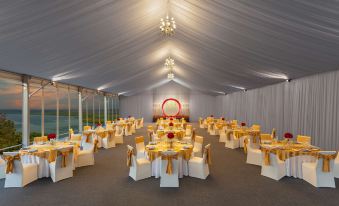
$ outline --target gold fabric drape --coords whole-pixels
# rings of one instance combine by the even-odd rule
[[[93,152],[98,152],[98,141],[96,138],[94,141],[94,147]]]
[[[134,151],[132,149],[128,149],[127,152],[127,167],[131,167],[132,165],[132,156],[134,155]]]
[[[141,143],[145,142],[144,141],[144,137],[142,136],[137,137],[135,138],[135,142],[136,144]]]
[[[248,138],[245,138],[244,141],[244,153],[247,154],[247,151],[248,147],[247,149],[248,144],[248,140],[249,142]]]
[[[318,159],[322,159],[321,158],[323,159],[322,170],[324,172],[330,172],[330,161],[333,160],[337,157],[337,153],[329,155],[327,154],[321,154],[319,153],[318,155]]]
[[[169,175],[173,174],[173,164],[172,160],[174,159],[177,160],[178,158],[178,154],[174,154],[172,155],[161,155],[161,159],[163,160],[167,160],[166,174],[170,174]]]
[[[204,152],[206,155],[206,164],[211,165],[212,164],[211,157],[211,149],[209,146],[207,149],[206,147]]]
[[[58,154],[56,155],[61,156],[61,168],[65,168],[67,166],[66,159],[72,151],[73,150],[69,150],[65,151],[58,151]]]
[[[13,173],[14,169],[14,162],[15,160],[19,160],[20,161],[21,159],[19,154],[13,156],[9,155],[3,155],[3,158],[6,162],[6,174]]]

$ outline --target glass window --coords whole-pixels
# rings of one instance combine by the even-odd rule
[[[79,99],[78,92],[74,90],[70,90],[70,128],[72,128],[74,132],[74,133],[78,133],[79,129]]]
[[[59,137],[61,138],[66,137],[68,136],[69,128],[68,108],[68,90],[69,89],[60,87],[58,88],[59,104]]]
[[[46,136],[49,134],[56,134],[56,127],[57,115],[56,117],[57,111],[57,105],[56,107],[57,102],[56,87],[52,85],[49,84],[45,86],[43,90],[44,102],[44,135]]]
[[[16,145],[21,144],[22,140],[21,129],[22,112],[21,114],[22,104],[22,90],[21,81],[17,80],[13,80],[6,78],[0,77],[0,137],[0,149]]]
[[[30,86],[29,91],[32,95],[29,100],[30,112],[30,142],[32,142],[34,137],[41,136],[42,134],[42,123],[41,125],[42,119],[42,114],[41,110],[42,106],[42,90],[38,90],[42,87],[40,83],[30,82]]]

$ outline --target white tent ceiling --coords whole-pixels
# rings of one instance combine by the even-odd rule
[[[242,88],[254,88],[282,81],[285,77],[293,79],[316,73],[339,69],[339,1],[311,1],[307,0],[293,1],[273,1],[253,0],[249,1],[223,0],[203,1],[185,0],[169,0],[168,13],[176,19],[177,31],[173,37],[167,38],[161,35],[159,30],[160,18],[166,16],[167,0],[123,0],[119,1],[109,0],[89,0],[85,1],[71,0],[37,0],[25,1],[13,0],[0,2],[0,69],[27,74],[92,88],[129,95],[167,83],[167,72],[162,65],[166,57],[170,56],[177,62],[174,70],[176,82],[189,88],[214,94],[234,92]]]

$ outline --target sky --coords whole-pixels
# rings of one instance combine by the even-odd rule
[[[8,79],[0,78],[0,109],[21,109],[22,105],[22,89],[21,82],[13,80]],[[45,109],[56,109],[56,91],[54,87],[47,87],[44,94],[45,98]],[[30,109],[41,109],[41,90],[35,94],[30,100]],[[60,109],[68,109],[67,91],[62,91],[61,89],[60,94],[59,105]],[[71,103],[72,107],[77,107],[78,101],[77,99],[78,97],[76,92],[71,92]],[[39,88],[38,86],[32,86],[30,92],[32,92]]]

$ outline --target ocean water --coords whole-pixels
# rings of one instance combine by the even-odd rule
[[[16,130],[21,132],[22,130],[22,114],[20,110],[0,110],[0,113],[2,113],[6,115],[6,119],[8,119],[14,121],[15,126]],[[30,128],[31,132],[41,132],[41,115],[40,113],[35,111],[36,112],[31,112],[30,117]],[[56,116],[54,115],[45,114],[45,134],[54,133],[56,133]],[[68,134],[68,116],[65,116],[59,115],[59,133],[60,135],[64,134]],[[76,133],[78,130],[78,117],[72,116],[71,117],[71,127]]]

